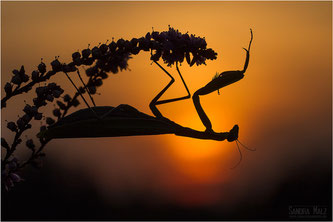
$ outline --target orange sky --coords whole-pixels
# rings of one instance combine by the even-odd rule
[[[235,202],[252,193],[263,199],[289,171],[295,168],[311,164],[328,164],[331,145],[331,104],[332,42],[331,2],[1,2],[2,6],[2,56],[2,87],[10,78],[12,70],[24,64],[27,71],[32,71],[39,64],[41,56],[48,64],[57,55],[61,61],[70,62],[72,52],[84,49],[89,43],[93,46],[111,39],[140,37],[151,31],[152,26],[157,31],[167,30],[169,24],[181,31],[205,37],[209,47],[213,48],[218,54],[217,60],[207,62],[207,66],[189,67],[186,63],[180,68],[192,94],[211,80],[215,73],[242,68],[246,57],[242,47],[247,47],[250,37],[249,28],[253,29],[254,36],[249,67],[243,80],[221,90],[220,96],[215,93],[202,97],[202,104],[212,122],[214,131],[229,131],[235,123],[240,125],[240,140],[251,147],[257,148],[257,152],[243,152],[243,161],[237,169],[229,170],[239,159],[235,143],[207,141],[178,137],[172,135],[118,138],[53,140],[48,146],[47,153],[48,159],[56,159],[64,167],[83,172],[95,180],[96,184],[105,195],[113,197],[110,187],[125,199],[127,190],[145,191],[151,190],[175,203],[187,205],[204,205]],[[170,80],[156,65],[150,65],[149,54],[142,52],[129,61],[130,70],[111,76],[100,89],[101,96],[95,96],[97,105],[108,105],[129,104],[151,115],[148,105],[150,101]],[[161,112],[173,121],[200,130],[204,130],[191,99],[160,106]],[[23,99],[29,101],[33,98],[25,95],[14,99],[2,113],[2,124],[5,119],[12,120],[21,113],[16,110],[23,108]],[[174,69],[169,69],[175,76],[176,82],[164,97],[182,96],[186,93]],[[62,84],[67,91],[74,92],[67,80],[61,74],[51,79]],[[265,188],[261,194],[257,194],[258,184]],[[233,188],[214,189],[231,183]],[[3,128],[3,136],[7,137],[11,134]],[[230,197],[237,191],[237,196]]]

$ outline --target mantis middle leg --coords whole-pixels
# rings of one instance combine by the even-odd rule
[[[177,71],[178,72],[185,87],[188,94],[187,96],[176,98],[164,100],[159,100],[160,98],[175,81],[175,80],[160,64],[155,61],[153,62],[158,65],[171,79],[169,83],[160,91],[150,103],[149,106],[152,112],[156,117],[160,118],[164,117],[163,116],[159,110],[157,109],[156,105],[164,104],[168,103],[182,100],[191,98],[191,95],[185,82],[180,72],[178,67],[178,63],[176,63],[176,67]]]

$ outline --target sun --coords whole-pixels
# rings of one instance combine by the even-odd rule
[[[234,158],[233,152],[235,147],[235,145],[226,141],[222,141],[202,140],[190,138],[174,136],[165,137],[169,155],[175,167],[184,180],[192,184],[199,184],[203,185],[220,183],[229,179],[229,169],[232,164],[230,160]],[[196,129],[203,129],[202,124],[199,119],[195,114],[192,115],[188,115],[181,117],[185,125],[190,125],[189,127]]]

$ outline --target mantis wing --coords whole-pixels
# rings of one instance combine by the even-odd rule
[[[156,118],[143,113],[128,105],[121,105],[115,108],[113,107],[96,107],[92,108],[99,117],[113,109],[115,111],[110,113],[102,119],[98,119],[90,109],[86,109],[80,110],[66,117],[65,117],[55,124],[51,126],[45,131],[41,132],[38,136],[48,139],[59,138],[82,138],[105,137],[133,136],[142,135],[174,134],[180,126],[172,122]]]

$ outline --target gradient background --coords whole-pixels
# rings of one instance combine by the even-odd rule
[[[243,151],[243,161],[235,170],[229,170],[240,159],[235,143],[207,141],[169,135],[115,138],[52,140],[46,148],[47,157],[42,170],[27,170],[25,174],[26,182],[18,185],[14,191],[2,195],[2,219],[68,219],[92,220],[103,219],[207,219],[223,220],[244,219],[289,219],[288,207],[294,204],[331,206],[331,191],[332,103],[331,90],[332,76],[332,21],[331,2],[1,2],[2,73],[1,78],[2,87],[11,77],[11,71],[23,64],[29,73],[38,66],[41,56],[48,65],[58,55],[61,61],[69,62],[73,52],[111,39],[141,37],[152,30],[166,31],[169,24],[183,33],[187,32],[205,37],[208,45],[218,53],[218,59],[198,67],[184,64],[180,68],[192,94],[211,80],[215,72],[242,69],[245,59],[245,53],[242,47],[247,47],[250,37],[249,27],[253,29],[254,35],[249,66],[244,79],[221,90],[221,96],[215,93],[202,97],[202,104],[212,122],[214,131],[229,131],[235,123],[240,126],[239,140],[252,148],[257,148],[256,152]],[[95,98],[97,105],[110,105],[129,104],[150,115],[148,103],[170,80],[156,65],[150,65],[149,53],[142,52],[129,61],[130,70],[109,77]],[[164,115],[179,124],[200,130],[205,130],[190,99],[158,107]],[[4,120],[14,120],[23,113],[24,99],[31,104],[32,95],[21,95],[8,102],[8,107],[2,110],[2,137],[13,138],[12,134],[6,129]],[[176,77],[176,82],[163,98],[169,98],[186,94],[175,69],[168,69]],[[75,92],[61,73],[51,79],[62,85],[66,92]],[[19,156],[27,155],[23,146]],[[45,108],[45,115],[51,111]]]

